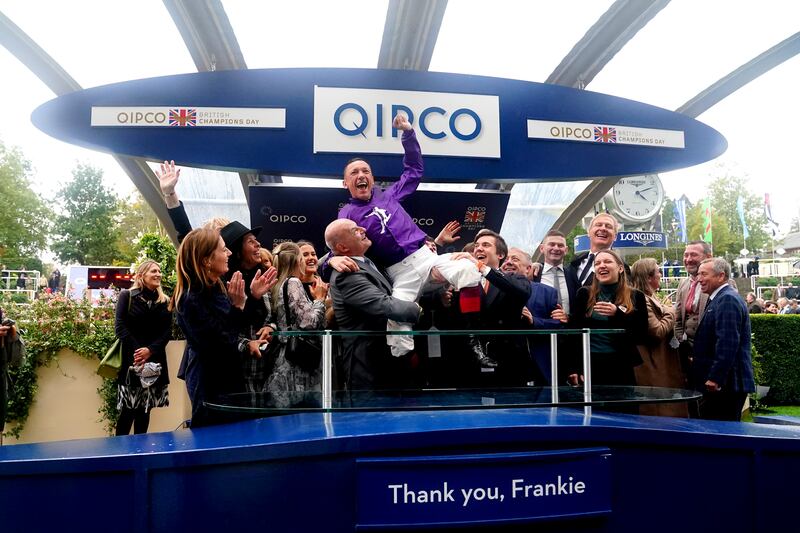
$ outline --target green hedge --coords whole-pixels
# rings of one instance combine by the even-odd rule
[[[779,315],[757,314],[750,316],[753,334],[753,345],[760,355],[760,365],[763,376],[761,385],[767,385],[771,387],[769,394],[763,403],[772,404],[800,404],[800,315]]]

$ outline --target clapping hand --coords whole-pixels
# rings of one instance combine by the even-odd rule
[[[243,310],[246,302],[246,296],[244,288],[244,281],[241,272],[238,271],[233,274],[230,281],[227,282],[227,291],[229,300],[233,306]]]
[[[275,267],[271,267],[262,274],[260,268],[257,272],[250,285],[250,294],[257,299],[261,299],[268,291],[274,287],[277,281],[277,271]]]

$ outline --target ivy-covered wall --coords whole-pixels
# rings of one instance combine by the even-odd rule
[[[67,298],[63,294],[49,295],[42,294],[40,298],[29,304],[17,304],[5,301],[2,306],[6,314],[15,320],[24,333],[27,355],[24,363],[16,368],[8,368],[11,383],[5,433],[12,436],[18,436],[24,427],[37,392],[36,371],[37,366],[53,364],[57,354],[63,348],[70,349],[82,357],[98,361],[114,341],[114,318],[115,300],[103,298],[93,306],[87,299],[77,301]],[[104,384],[98,391],[104,399],[100,414],[110,432],[117,417],[116,404],[116,388],[112,380],[104,380]]]

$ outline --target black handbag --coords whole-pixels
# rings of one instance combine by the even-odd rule
[[[286,360],[307,372],[311,372],[315,370],[319,369],[322,355],[322,344],[319,335],[307,335],[297,336],[293,335],[287,337],[285,356]],[[283,296],[283,302],[286,318],[288,331],[303,331],[298,328],[294,328],[288,325],[292,323],[288,301],[288,277],[282,288]]]

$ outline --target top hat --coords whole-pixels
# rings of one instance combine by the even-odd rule
[[[238,248],[237,243],[240,243],[244,236],[251,232],[256,238],[262,229],[261,227],[248,228],[239,221],[234,220],[225,226],[219,231],[224,241],[226,246],[229,250],[234,251]]]

